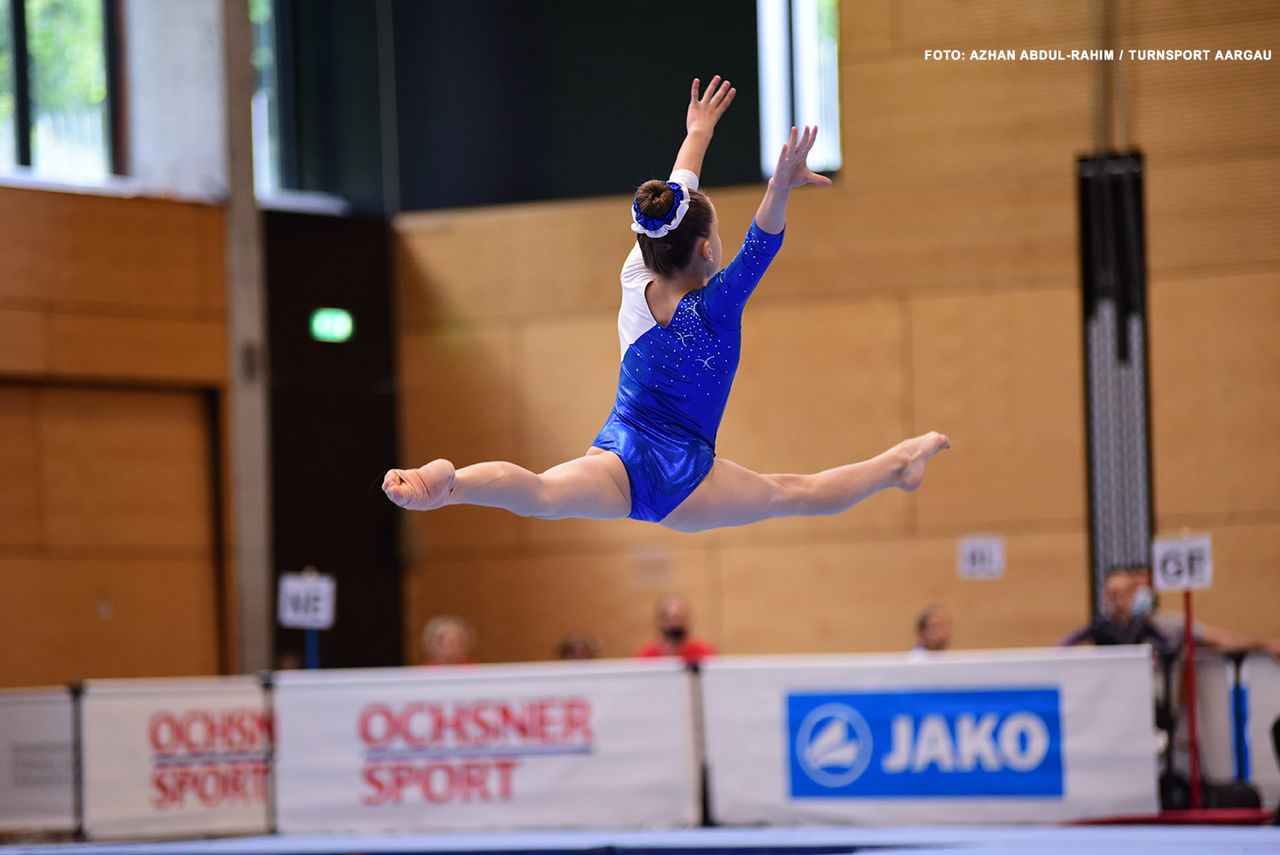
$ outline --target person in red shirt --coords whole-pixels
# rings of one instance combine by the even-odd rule
[[[688,664],[695,664],[716,652],[710,642],[690,636],[690,607],[686,598],[677,594],[669,594],[660,599],[657,605],[656,614],[659,637],[643,646],[636,654],[641,658],[679,656]]]

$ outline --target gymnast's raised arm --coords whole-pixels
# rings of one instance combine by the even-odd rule
[[[732,102],[736,93],[729,81],[715,75],[704,93],[699,94],[700,80],[695,78],[692,82],[691,98],[686,117],[687,135],[677,155],[672,173],[678,170],[687,170],[700,177],[704,157],[714,132],[716,124]]]
[[[786,209],[791,190],[806,184],[831,186],[831,179],[811,171],[807,164],[807,157],[816,139],[818,128],[805,127],[797,140],[797,129],[792,127],[788,142],[783,146],[774,174],[768,183],[765,195],[756,213],[755,222],[762,231],[769,234],[780,234],[785,226]]]
[[[816,139],[817,128],[805,128],[802,135],[793,127],[788,141],[782,148],[777,167],[740,251],[725,268],[708,282],[703,300],[704,312],[709,319],[723,326],[739,328],[744,308],[781,245],[787,206],[792,189],[807,184],[830,186],[831,180],[810,170],[807,165],[807,156]]]

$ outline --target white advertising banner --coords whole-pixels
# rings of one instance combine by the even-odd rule
[[[698,772],[693,739],[691,677],[676,663],[579,662],[551,664],[279,673],[274,694],[278,738],[276,764],[277,823],[280,832],[486,830],[562,827],[592,828],[689,826],[698,820]]]
[[[1232,698],[1235,682],[1232,664],[1219,654],[1206,652],[1196,654],[1197,727],[1202,775],[1209,781],[1223,783],[1233,780],[1236,774],[1236,746],[1234,740],[1234,730]],[[1184,703],[1176,710],[1178,715],[1176,768],[1185,772],[1189,769],[1188,719]],[[1177,698],[1186,697],[1180,689]]]
[[[74,810],[73,703],[69,690],[62,688],[0,691],[0,831],[71,831],[76,825]]]
[[[1273,743],[1272,727],[1280,718],[1280,662],[1269,656],[1253,653],[1244,662],[1242,677],[1245,694],[1247,745],[1248,756],[1246,762],[1251,780],[1260,791],[1264,807],[1274,808],[1280,801],[1280,772]]]
[[[963,652],[909,658],[902,655],[799,657],[719,658],[703,663],[702,680],[712,818],[726,824],[829,822],[884,824],[1050,821],[1156,812],[1156,764],[1150,650],[1144,646],[1083,649]]]
[[[225,678],[87,681],[82,702],[82,735],[85,830],[94,838],[246,833],[262,833],[268,831],[269,771],[272,727],[259,680],[249,676]]]

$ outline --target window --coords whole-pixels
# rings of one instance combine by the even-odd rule
[[[837,0],[757,0],[761,135],[761,167],[765,176],[771,175],[780,149],[785,142],[791,126],[819,125],[819,138],[809,158],[809,166],[816,171],[838,170],[842,163],[840,138],[838,42],[839,30]]]
[[[0,48],[0,127],[5,139],[0,145],[0,166],[29,166],[39,176],[82,181],[102,180],[110,173],[112,165],[108,81],[108,29],[104,15],[115,10],[115,0],[0,0],[0,16],[6,25]]]
[[[12,23],[8,4],[0,1],[0,172],[6,171],[16,163],[15,144],[14,109],[13,52],[11,47],[12,31]]]
[[[256,81],[252,104],[252,123],[255,188],[258,196],[267,196],[281,189],[279,141],[279,106],[275,41],[276,37],[273,4],[272,0],[250,0],[250,16],[253,33],[253,48],[252,59]]]

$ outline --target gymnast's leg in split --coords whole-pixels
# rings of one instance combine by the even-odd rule
[[[929,458],[950,445],[946,437],[933,432],[905,441],[870,459],[810,474],[759,474],[721,457],[693,492],[660,522],[667,528],[692,533],[721,527],[740,526],[778,517],[835,515],[889,487],[913,492],[921,483]],[[618,456],[592,448],[592,453],[536,474],[509,462],[484,462],[456,470],[448,460],[437,460],[416,469],[388,471],[383,487],[389,498],[403,509],[432,510],[450,505],[473,505],[502,508],[521,516],[545,519],[575,518],[605,520],[629,516],[631,500],[627,473]]]

